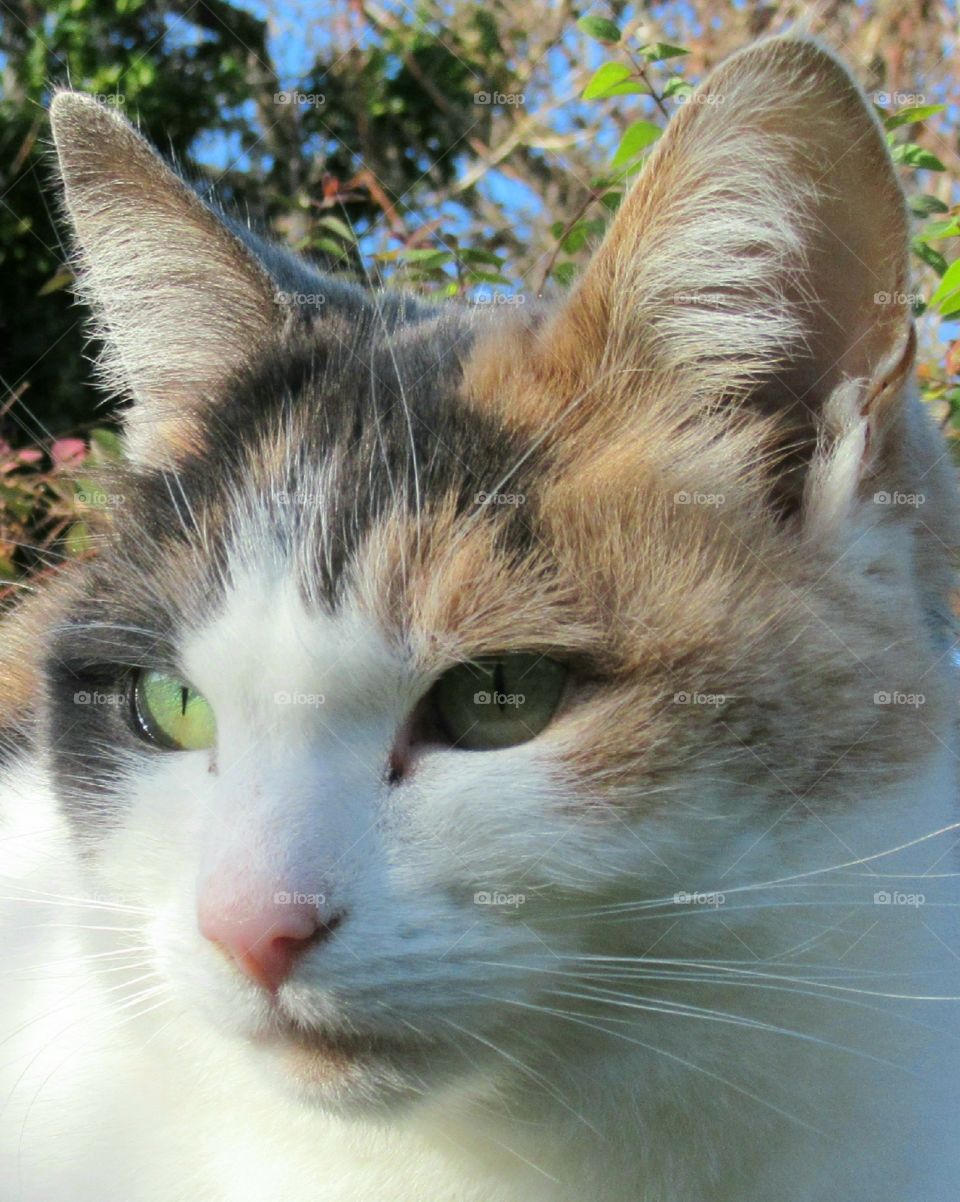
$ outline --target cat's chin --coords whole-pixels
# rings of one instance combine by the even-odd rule
[[[344,1116],[360,1114],[387,1114],[413,1103],[423,1092],[426,1048],[372,1036],[336,1035],[300,1031],[259,1035],[247,1041],[261,1072],[266,1073],[275,1086],[295,1095],[298,1100]]]

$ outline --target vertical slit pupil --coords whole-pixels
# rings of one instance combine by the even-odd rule
[[[185,717],[189,693],[189,688],[185,686],[180,689],[181,697],[181,715]]]
[[[494,689],[496,704],[502,713],[506,705],[504,698],[506,692],[505,685],[504,667],[502,661],[498,661],[494,668]]]

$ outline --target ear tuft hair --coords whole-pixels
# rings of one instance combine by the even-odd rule
[[[104,343],[101,371],[108,389],[135,401],[127,419],[127,444],[133,459],[154,460],[174,456],[192,443],[191,413],[215,396],[239,365],[267,341],[282,323],[271,278],[243,243],[160,158],[128,122],[108,106],[84,94],[62,91],[53,98],[51,120],[66,210],[75,234],[79,295],[90,304],[95,316],[94,332]]]
[[[788,511],[799,507],[806,474],[836,389],[853,398],[877,437],[881,394],[893,404],[886,382],[912,347],[912,323],[907,297],[908,213],[879,122],[848,70],[828,51],[809,39],[775,38],[757,43],[727,59],[676,113],[614,219],[606,238],[569,300],[539,338],[543,373],[564,376],[566,391],[633,371],[633,408],[644,407],[651,382],[665,381],[690,418],[717,405],[742,405],[780,429],[779,499]]]

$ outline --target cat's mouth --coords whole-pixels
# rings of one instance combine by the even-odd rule
[[[299,1099],[343,1115],[372,1110],[379,1111],[416,1098],[420,1091],[417,1086],[429,1062],[423,1043],[370,1033],[358,1034],[309,1029],[289,1026],[252,1036],[248,1039],[275,1080],[281,1080]]]
[[[357,1034],[300,1028],[291,1025],[258,1034],[250,1039],[252,1043],[272,1056],[278,1058],[299,1075],[305,1072],[310,1076],[321,1075],[326,1079],[339,1074],[347,1074],[373,1063],[395,1063],[415,1055],[417,1050],[413,1040],[402,1041],[398,1039],[369,1033]]]

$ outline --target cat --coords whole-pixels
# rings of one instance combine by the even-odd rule
[[[0,1201],[35,1202],[947,1202],[960,1184],[956,693],[950,596],[960,508],[946,446],[915,395],[905,202],[876,116],[844,66],[813,39],[759,41],[725,60],[676,112],[580,279],[563,298],[506,306],[439,303],[329,277],[203,201],[115,111],[82,94],[59,92],[51,111],[66,217],[76,241],[79,291],[95,311],[105,389],[124,398],[125,462],[105,476],[96,555],[62,569],[5,619],[2,638]]]

